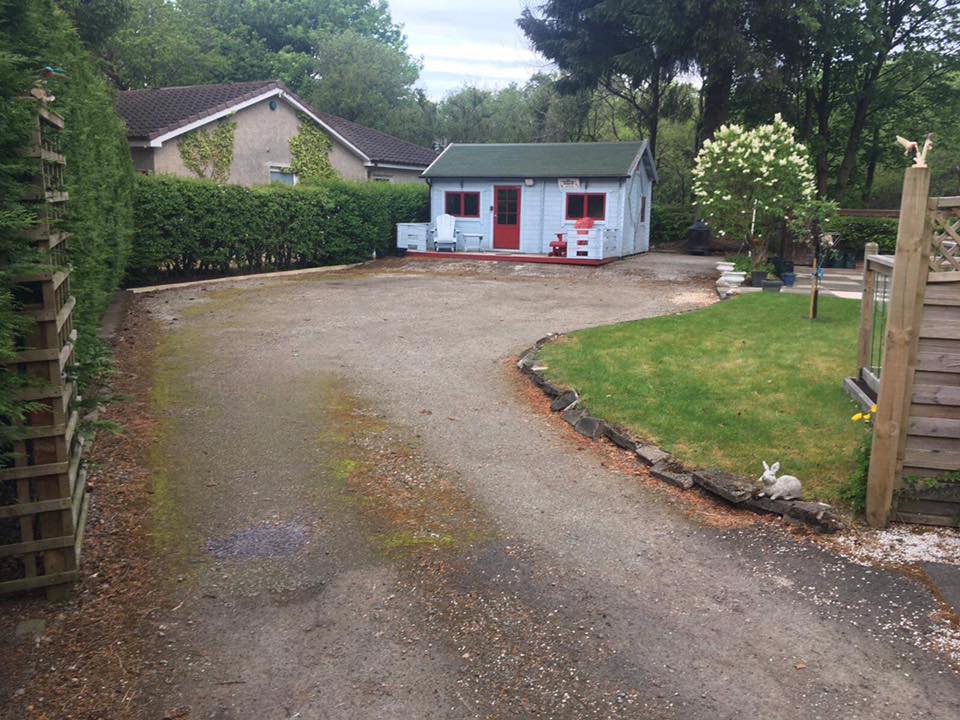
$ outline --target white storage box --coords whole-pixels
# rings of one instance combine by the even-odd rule
[[[567,244],[567,257],[583,259],[603,259],[603,239],[600,229],[592,228],[588,230],[572,230],[565,233],[565,237]]]
[[[402,249],[416,251],[426,251],[429,226],[429,223],[399,223],[397,226],[397,248]]]

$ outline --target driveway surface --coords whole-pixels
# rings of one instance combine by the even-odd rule
[[[624,469],[604,447],[580,441],[532,404],[509,359],[545,333],[693,309],[715,301],[708,259],[652,255],[596,269],[486,263],[393,261],[329,275],[155,293],[139,301],[164,327],[157,351],[154,398],[162,429],[154,452],[154,539],[168,566],[166,610],[151,616],[164,648],[164,671],[138,691],[143,717],[243,719],[306,718],[960,718],[960,683],[948,664],[928,647],[939,606],[922,584],[907,576],[848,562],[767,522],[714,522],[676,495]]]

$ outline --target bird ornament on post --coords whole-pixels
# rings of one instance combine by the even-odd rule
[[[896,137],[897,142],[904,147],[904,156],[914,155],[914,167],[926,167],[926,158],[928,151],[932,148],[932,144],[933,133],[928,133],[921,147],[916,141],[908,140],[898,135]]]

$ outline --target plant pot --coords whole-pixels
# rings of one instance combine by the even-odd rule
[[[781,288],[784,283],[780,280],[762,280],[762,288],[763,292],[768,292],[779,293]]]
[[[733,262],[718,262],[716,265],[716,269],[722,273],[733,271],[735,266]]]
[[[740,272],[730,271],[722,274],[718,282],[718,283],[725,284],[731,287],[739,287],[744,284],[746,277],[746,272]]]
[[[781,276],[784,286],[788,287],[792,287],[795,285],[796,277],[796,273],[792,272],[782,272]]]
[[[761,287],[766,279],[767,272],[763,270],[755,270],[751,272],[751,285],[754,287]]]

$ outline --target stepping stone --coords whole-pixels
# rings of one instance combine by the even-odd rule
[[[679,466],[668,461],[662,461],[653,465],[650,469],[650,474],[655,477],[668,483],[684,490],[688,490],[692,488],[694,484],[693,476],[689,473],[682,470]]]
[[[637,444],[625,430],[606,424],[604,432],[605,436],[612,442],[619,447],[635,452],[637,448]]]
[[[636,453],[643,462],[651,466],[655,464],[669,460],[671,455],[657,446],[648,444],[642,444],[637,446]]]
[[[757,492],[756,487],[753,482],[742,477],[718,470],[698,470],[693,473],[694,482],[706,490],[725,499],[734,504],[740,504],[752,498]]]
[[[584,413],[577,422],[574,427],[577,432],[592,439],[595,439],[603,434],[604,426],[603,421],[588,415]]]
[[[556,397],[551,404],[551,410],[555,411],[555,412],[564,410],[570,407],[573,403],[577,401],[578,397],[577,393],[573,390],[569,390]]]

